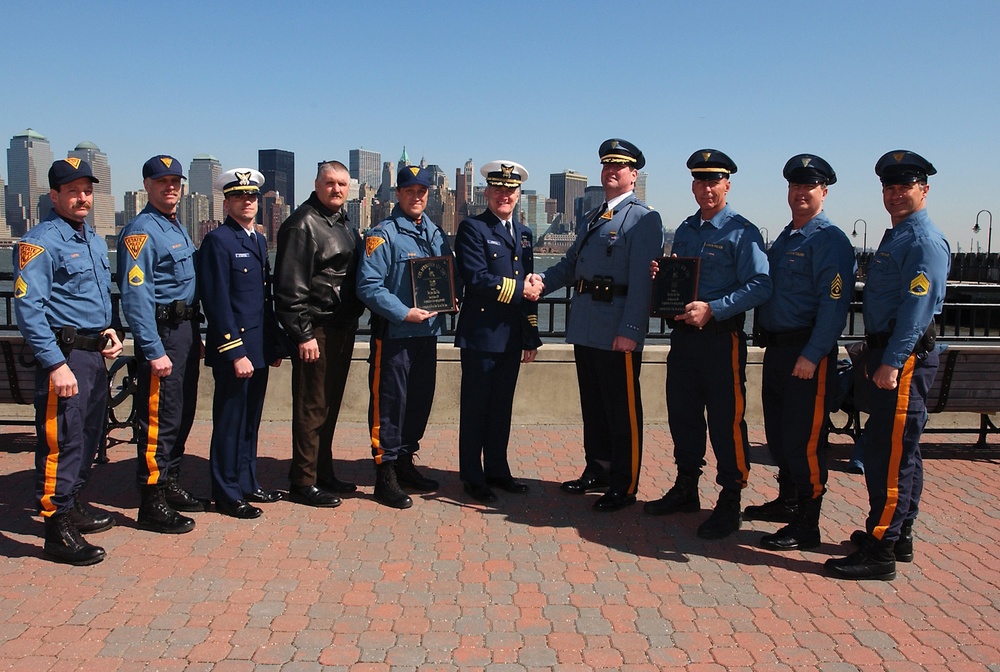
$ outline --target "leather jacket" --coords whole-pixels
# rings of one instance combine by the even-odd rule
[[[333,212],[323,204],[314,193],[283,222],[278,232],[273,291],[276,316],[286,332],[297,345],[314,338],[313,328],[323,323],[355,329],[364,306],[357,297],[355,288],[357,267],[362,243],[358,231],[347,220],[345,211]]]

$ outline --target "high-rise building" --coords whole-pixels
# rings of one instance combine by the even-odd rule
[[[557,201],[557,211],[563,214],[564,221],[575,218],[575,200],[582,197],[587,186],[587,177],[572,170],[568,170],[561,173],[550,174],[550,187],[549,196]],[[572,228],[573,222],[566,222]]]
[[[542,234],[548,229],[548,220],[545,208],[545,197],[537,194],[536,190],[523,190],[518,204],[519,212],[518,217],[520,221],[531,229],[536,243]]]
[[[446,173],[436,164],[431,164],[423,166],[428,169],[431,174],[431,183],[437,188],[443,190],[448,190],[448,179]]]
[[[209,200],[209,214],[206,219],[220,222],[224,221],[223,206],[224,198],[221,190],[215,190],[214,181],[222,172],[222,165],[217,158],[209,154],[199,154],[191,161],[188,177],[188,193],[204,194]]]
[[[602,206],[605,200],[603,186],[587,186],[584,195],[576,200],[574,212],[574,216],[576,223],[576,230],[578,233],[589,226],[590,222],[585,220],[584,215],[588,212]]]
[[[124,215],[126,223],[133,219],[145,208],[148,203],[148,194],[144,189],[137,191],[126,191],[124,197]]]
[[[379,152],[362,149],[349,150],[349,171],[350,177],[355,179],[361,184],[366,184],[377,190],[381,183],[381,157]]]
[[[13,236],[18,238],[47,215],[50,207],[48,196],[49,189],[47,175],[53,161],[53,155],[48,138],[29,128],[12,137],[7,154],[8,176],[9,180],[7,206],[11,210],[7,220]]]
[[[400,168],[411,165],[409,157],[407,153],[405,145],[404,144],[401,156],[399,160],[398,164]]]
[[[294,153],[289,151],[277,149],[260,149],[258,153],[258,169],[263,175],[265,180],[263,188],[267,191],[277,191],[281,196],[285,205],[294,210],[296,206],[294,183],[295,177]],[[258,224],[263,223],[263,214],[259,209],[258,216]]]
[[[472,159],[470,157],[464,165],[465,185],[465,202],[468,203],[474,201],[474,191],[475,171]]]
[[[634,188],[636,198],[643,203],[647,203],[646,194],[647,173],[643,172],[638,172],[637,179]]]
[[[79,158],[90,164],[94,175],[100,182],[93,184],[93,208],[86,218],[87,223],[93,227],[99,236],[113,236],[115,232],[115,208],[114,197],[111,186],[111,171],[107,156],[97,145],[91,142],[80,142],[73,151],[68,152],[68,158]]]
[[[383,163],[381,182],[377,194],[377,199],[383,203],[395,203],[395,182],[396,178],[394,165],[391,161]]]
[[[12,239],[11,232],[7,225],[5,197],[6,188],[2,176],[0,176],[0,240],[8,240]]]
[[[177,215],[178,220],[183,224],[195,245],[199,245],[204,234],[200,223],[210,220],[209,214],[210,210],[208,195],[192,192],[181,197],[178,208]]]

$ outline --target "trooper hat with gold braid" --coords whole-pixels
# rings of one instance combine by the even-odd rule
[[[599,149],[600,160],[602,164],[627,164],[637,170],[642,169],[645,165],[645,159],[642,152],[632,143],[622,139],[616,138],[606,140],[602,143]]]
[[[832,185],[837,181],[836,174],[830,164],[820,157],[812,154],[799,154],[789,159],[783,169],[783,175],[790,184],[804,184],[813,185],[817,184]]]
[[[489,186],[515,188],[520,186],[528,177],[528,172],[522,165],[512,161],[502,160],[496,160],[487,163],[481,167],[480,171]]]
[[[928,176],[936,174],[936,170],[930,162],[914,152],[907,150],[894,150],[883,155],[876,164],[875,171],[880,178],[883,185],[908,184],[915,182],[926,182]]]
[[[253,168],[235,168],[220,174],[213,182],[213,189],[221,191],[225,197],[236,193],[249,194],[259,194],[265,180],[263,174]]]
[[[737,167],[734,161],[724,153],[716,149],[705,148],[694,152],[689,158],[686,165],[695,180],[716,180],[726,178],[737,172]]]

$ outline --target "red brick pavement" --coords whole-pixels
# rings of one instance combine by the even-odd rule
[[[424,470],[444,483],[440,492],[418,497],[410,511],[392,511],[371,500],[373,477],[363,426],[339,427],[336,440],[339,476],[357,481],[362,490],[336,510],[314,509],[283,502],[268,506],[257,521],[239,521],[213,513],[196,514],[196,531],[178,537],[137,531],[134,523],[133,446],[121,445],[110,451],[114,462],[96,468],[86,498],[115,514],[118,526],[91,539],[108,549],[107,561],[84,569],[55,564],[41,558],[41,523],[32,516],[32,438],[20,427],[0,431],[0,670],[216,670],[511,670],[805,669],[842,670],[1000,670],[1000,524],[1000,445],[979,452],[963,445],[968,439],[933,434],[925,445],[926,488],[916,532],[916,561],[902,566],[895,582],[842,583],[822,576],[822,561],[850,550],[843,540],[861,522],[866,499],[862,479],[841,470],[849,450],[839,437],[822,524],[825,544],[815,552],[773,553],[756,548],[757,539],[774,525],[748,522],[733,538],[717,542],[699,541],[694,531],[707,512],[660,518],[644,516],[639,505],[614,514],[597,514],[589,507],[595,496],[564,496],[557,483],[578,475],[582,462],[579,427],[532,426],[514,428],[511,465],[533,488],[528,496],[501,495],[495,508],[469,503],[456,476],[456,429],[432,426],[419,458]],[[648,427],[640,499],[657,498],[673,479],[670,444],[664,426]],[[284,422],[264,424],[259,471],[266,486],[285,487],[290,429]],[[207,493],[207,450],[210,426],[199,422],[182,478],[197,493]],[[773,466],[755,465],[743,504],[760,503],[774,496]],[[701,484],[704,509],[713,505],[717,487],[706,477]],[[753,432],[755,462],[768,462],[760,431]]]

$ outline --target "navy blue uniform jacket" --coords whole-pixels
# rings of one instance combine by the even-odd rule
[[[537,303],[523,298],[524,278],[533,271],[532,230],[516,220],[512,220],[515,237],[513,241],[497,216],[487,208],[483,213],[463,220],[459,227],[456,240],[456,257],[465,292],[455,337],[455,346],[486,352],[499,353],[514,349],[527,350],[536,349],[541,345],[537,325]]]

